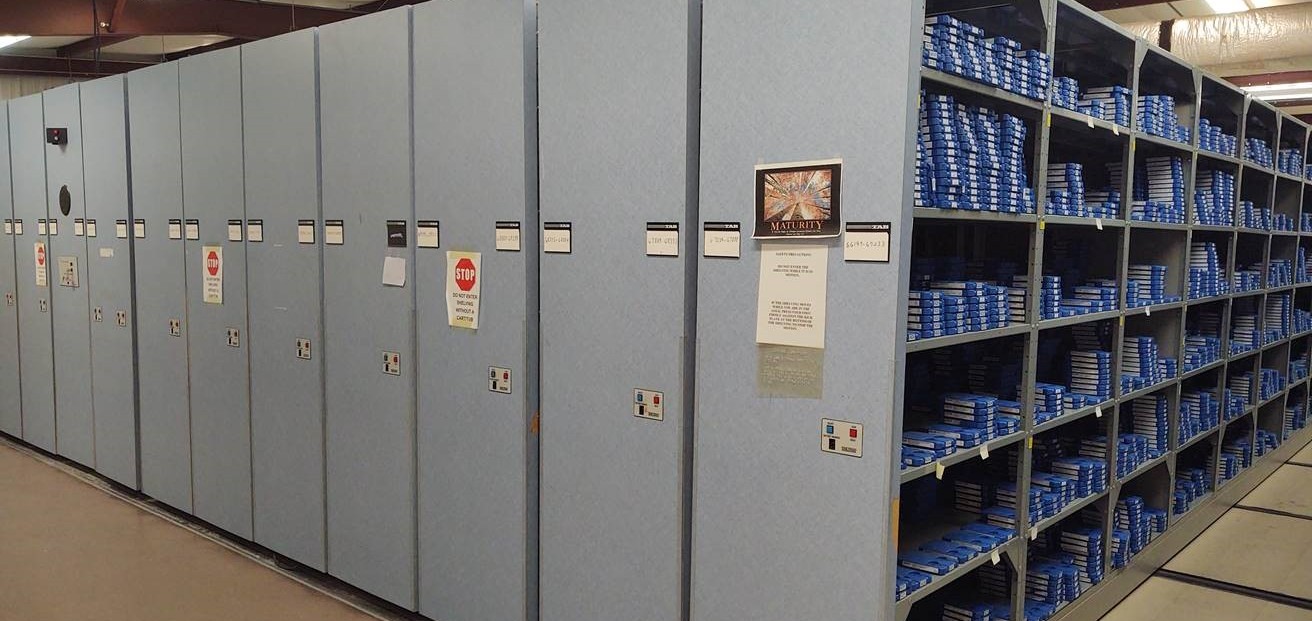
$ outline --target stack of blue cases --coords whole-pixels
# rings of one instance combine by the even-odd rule
[[[1112,359],[1111,352],[1096,350],[1077,350],[1070,352],[1068,366],[1069,387],[1071,392],[1088,396],[1092,403],[1100,403],[1112,397]]]
[[[1188,290],[1188,299],[1198,299],[1216,296],[1228,293],[1228,284],[1223,277],[1223,266],[1216,242],[1200,241],[1194,241],[1191,245]]]
[[[1282,427],[1283,435],[1286,439],[1296,431],[1306,427],[1306,411],[1302,403],[1297,403],[1292,405],[1287,405],[1284,411],[1283,422]]]
[[[1029,186],[1024,153],[1027,128],[1022,120],[1005,114],[1000,115],[988,109],[958,105],[952,96],[922,92],[920,116],[920,143],[924,145],[923,159],[917,163],[922,186],[921,205],[929,207],[1012,213],[1034,213],[1034,195]]]
[[[1261,166],[1268,168],[1273,168],[1273,156],[1271,148],[1266,141],[1256,137],[1250,137],[1245,140],[1244,158]]]
[[[1138,105],[1138,128],[1143,132],[1178,142],[1187,143],[1191,141],[1190,129],[1180,124],[1173,97],[1168,95],[1145,95],[1140,98]]]
[[[990,396],[961,393],[950,393],[943,396],[942,407],[943,422],[963,427],[982,429],[988,431],[994,429],[997,412],[997,399]]]
[[[1184,372],[1188,372],[1212,363],[1220,359],[1222,351],[1221,339],[1213,336],[1203,335],[1188,335],[1185,340],[1184,361]]]
[[[1121,359],[1122,381],[1124,386],[1126,376],[1130,378],[1130,390],[1122,389],[1122,394],[1157,384],[1165,380],[1158,362],[1159,349],[1154,338],[1149,336],[1127,336],[1122,343]]]
[[[1169,441],[1168,402],[1165,395],[1156,395],[1135,399],[1131,410],[1132,426],[1133,432],[1148,438],[1148,459],[1154,459],[1166,453]]]
[[[1219,419],[1220,404],[1215,395],[1206,391],[1183,392],[1181,396],[1180,426],[1179,435],[1182,443],[1218,425]]]
[[[1124,127],[1130,126],[1132,90],[1126,87],[1117,85],[1117,86],[1100,87],[1090,88],[1085,91],[1080,102],[1089,106],[1088,112],[1092,115]],[[1092,114],[1096,105],[1101,114]]]
[[[1199,130],[1199,148],[1205,150],[1233,157],[1236,156],[1237,146],[1237,136],[1225,134],[1221,127],[1212,125],[1207,118],[1201,118]]]
[[[1293,284],[1293,265],[1291,261],[1287,259],[1278,259],[1270,261],[1267,265],[1267,287],[1272,288],[1286,286]]]
[[[1078,81],[1073,78],[1061,76],[1062,77],[1054,77],[1052,84],[1051,102],[1054,106],[1074,111],[1079,111],[1079,105],[1080,91]]]
[[[1048,165],[1047,176],[1048,199],[1045,209],[1047,213],[1054,215],[1084,217],[1089,216],[1085,203],[1085,187],[1083,177],[1083,165],[1078,163],[1052,163]]]
[[[1168,272],[1168,267],[1164,265],[1156,265],[1137,264],[1129,266],[1127,274],[1127,307],[1136,307],[1178,301],[1177,296],[1168,296],[1165,291]],[[1136,285],[1133,289],[1129,287],[1129,282]],[[1134,296],[1130,295],[1133,290]]]
[[[1261,277],[1260,264],[1246,269],[1236,270],[1233,276],[1233,289],[1235,293],[1241,293],[1256,290],[1261,288]]]
[[[1107,470],[1105,462],[1085,457],[1076,456],[1056,458],[1052,461],[1051,468],[1054,474],[1065,476],[1075,480],[1075,498],[1083,498],[1106,490],[1107,484]]]
[[[1041,319],[1054,319],[1061,316],[1061,306],[1062,288],[1061,277],[1056,275],[1046,275],[1041,278],[1039,298],[1039,313]],[[1022,284],[1026,281],[1022,277],[1018,277]]]
[[[1074,562],[1081,570],[1080,579],[1086,588],[1100,582],[1104,576],[1102,534],[1101,528],[1089,527],[1076,527],[1061,531],[1061,550],[1074,556]]]
[[[946,15],[925,18],[922,42],[922,65],[990,85],[1040,101],[1047,99],[1051,71],[1048,55],[1035,50],[1022,50],[1019,43],[1002,37],[985,39],[984,30]]]
[[[1183,224],[1185,209],[1185,163],[1183,158],[1174,156],[1146,157],[1145,165],[1136,168],[1134,201],[1132,203],[1131,220],[1148,221],[1172,224]]]
[[[1264,337],[1269,342],[1287,337],[1291,332],[1293,321],[1293,306],[1290,294],[1286,293],[1268,296],[1266,300],[1265,327],[1266,333]]]
[[[1060,385],[1045,383],[1037,383],[1035,387],[1035,396],[1034,411],[1035,425],[1040,424],[1059,417],[1065,413],[1065,387]]]
[[[896,568],[896,600],[904,599],[908,595],[926,586],[932,581],[933,577],[925,573],[900,566]]]
[[[1233,226],[1234,222],[1233,208],[1235,195],[1235,174],[1230,172],[1221,170],[1198,170],[1195,181],[1193,224],[1198,224],[1218,226]]]
[[[1284,148],[1279,151],[1278,158],[1278,170],[1283,173],[1294,176],[1301,176],[1300,174],[1304,169],[1304,157],[1302,151],[1296,148]]]

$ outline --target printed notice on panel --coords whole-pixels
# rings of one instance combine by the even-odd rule
[[[448,322],[450,326],[476,330],[479,326],[480,297],[482,276],[481,271],[481,253],[448,251],[447,256],[446,283]]]
[[[763,243],[761,249],[761,263],[758,299],[756,341],[763,344],[785,345],[823,349],[825,341],[828,246],[823,245],[802,245],[771,243]]]
[[[223,304],[223,269],[222,246],[202,246],[203,290],[203,302],[211,304]]]
[[[34,245],[35,264],[35,283],[37,287],[47,287],[47,260],[46,243],[37,241]]]

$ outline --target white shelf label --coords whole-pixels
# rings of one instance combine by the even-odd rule
[[[572,252],[572,222],[549,222],[543,224],[543,252],[548,253],[561,253],[568,254]]]
[[[741,226],[738,222],[708,222],[703,224],[704,238],[703,242],[704,248],[703,253],[704,257],[740,258]]]
[[[869,262],[888,263],[890,259],[891,231],[891,222],[851,222],[846,225],[843,239],[844,253],[844,260],[851,262]]]
[[[500,251],[508,251],[517,252],[521,250],[521,223],[517,221],[499,221],[495,223],[495,250]]]
[[[648,222],[646,228],[646,256],[660,256],[677,257],[679,253],[679,223]]]

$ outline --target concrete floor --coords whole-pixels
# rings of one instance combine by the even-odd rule
[[[382,619],[268,567],[232,549],[114,495],[35,456],[0,442],[0,621],[374,621]],[[1103,621],[1187,620],[1192,621],[1312,621],[1312,465],[1311,445],[1272,475],[1171,560],[1165,568],[1207,583],[1206,587],[1167,577],[1153,576],[1104,617]],[[1302,599],[1303,608],[1266,595],[1262,591]],[[1252,590],[1247,594],[1235,593],[1232,584]]]
[[[1102,621],[1142,621],[1151,619],[1201,621],[1312,621],[1312,467],[1298,464],[1312,458],[1312,445],[1307,446],[1297,456],[1277,470],[1166,564],[1165,571],[1153,576],[1105,616]]]
[[[0,443],[0,621],[372,621],[376,618],[189,530],[111,495],[32,456]]]

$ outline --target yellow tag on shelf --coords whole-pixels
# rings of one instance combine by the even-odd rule
[[[1136,139],[1131,137],[1130,142],[1130,148],[1131,152],[1134,152],[1136,148]]]
[[[1122,328],[1125,324],[1125,318],[1126,317],[1122,316],[1119,319],[1119,324]]]
[[[1097,418],[1101,418],[1103,416],[1103,412],[1101,406],[1102,405],[1095,405],[1095,415]]]
[[[986,460],[990,457],[988,445],[986,444],[981,446],[980,455],[982,460]]]
[[[1049,112],[1045,114],[1046,125],[1047,127],[1051,127],[1052,122],[1051,121],[1051,113]]]
[[[1040,219],[1038,223],[1038,226],[1039,230],[1045,230],[1046,224],[1045,220],[1041,219]]]
[[[1038,532],[1037,530],[1037,526],[1030,528],[1029,533],[1029,540],[1033,540],[1037,539]]]
[[[942,480],[943,476],[945,472],[946,468],[942,463],[936,463],[935,468],[935,475],[937,479]]]
[[[1032,449],[1033,445],[1033,437],[1028,437],[1026,440],[1026,447],[1030,449]]]
[[[993,550],[991,553],[991,561],[993,565],[999,564],[1001,560],[999,551]]]

